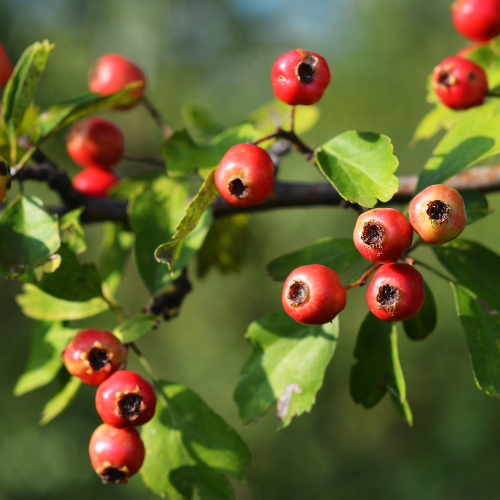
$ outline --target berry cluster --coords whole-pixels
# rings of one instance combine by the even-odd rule
[[[79,331],[61,355],[68,371],[73,375],[78,377],[86,384],[99,386],[96,392],[96,409],[104,423],[96,429],[91,439],[89,449],[92,466],[105,483],[127,483],[129,478],[138,472],[143,462],[145,454],[144,446],[136,427],[146,423],[154,416],[156,405],[156,395],[153,386],[136,372],[125,370],[127,349],[110,331],[91,329]]]

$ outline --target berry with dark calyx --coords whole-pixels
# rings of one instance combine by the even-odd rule
[[[432,74],[432,80],[435,92],[438,97],[443,104],[448,107],[455,110],[463,110],[483,104],[485,97],[488,92],[488,83],[486,74],[482,68],[470,60],[458,56],[454,56],[446,59],[439,64],[434,70]]]
[[[290,105],[310,105],[319,101],[330,82],[331,78],[330,70],[326,61],[323,57],[315,53],[300,49],[296,49],[282,55],[274,62],[271,72],[271,79],[274,93],[276,98]]]
[[[391,322],[403,321],[411,318],[416,315],[424,304],[425,296],[422,276],[415,268],[407,264],[397,263],[392,263],[381,266],[375,273],[369,285],[366,296],[367,303],[370,310],[375,316],[384,321]]]
[[[120,428],[130,426],[137,426],[145,424],[154,416],[156,404],[156,395],[153,386],[146,380],[134,371],[121,370],[114,373],[102,383],[100,385],[96,393],[96,408],[104,423]]]
[[[441,184],[427,187],[413,198],[410,204],[409,211],[409,216],[410,222],[413,228],[425,242],[434,245],[441,245],[456,238],[461,234],[465,227],[467,222],[467,217],[464,202],[462,196],[453,188]]]
[[[113,373],[122,367],[126,360],[127,353],[124,345],[110,332],[105,330],[87,329],[79,332],[71,341],[62,354],[62,359],[69,373],[80,378],[83,383],[90,385],[99,385]]]
[[[121,429],[110,426],[106,424],[102,424],[94,432],[90,440],[89,451],[91,462],[94,469],[101,478],[104,483],[126,484],[130,478],[138,472],[143,463],[145,455],[145,448],[139,433],[136,428],[130,427]]]
[[[85,195],[92,198],[105,198],[110,190],[119,180],[119,178],[117,174],[113,172],[96,168],[88,168],[78,173],[73,179],[72,184],[76,190]]]
[[[118,92],[131,83],[140,81],[143,84],[130,92],[130,103],[114,109],[129,109],[136,105],[142,98],[145,90],[145,76],[142,70],[132,62],[123,56],[116,54],[106,54],[98,59],[92,67],[89,80],[89,90],[96,93],[106,96]]]
[[[245,143],[232,146],[225,154],[215,172],[215,184],[219,192],[228,203],[237,206],[245,206],[258,204],[266,200],[272,192],[274,185],[274,165],[268,153],[263,149],[255,145]]]
[[[354,228],[353,239],[356,247],[363,256],[374,263],[385,264],[393,262],[399,259],[411,246],[413,237],[413,230],[403,214],[396,209],[386,208],[376,209],[378,208],[367,211],[360,215]]]
[[[321,325],[331,321],[346,307],[346,291],[336,271],[323,265],[314,264],[299,267],[290,273],[285,282],[282,295],[282,303],[286,313],[299,323],[307,325]]]
[[[464,37],[477,42],[487,42],[500,34],[500,0],[456,0],[452,6],[452,18],[456,29]]]
[[[74,125],[71,129],[66,140],[66,145],[68,153],[72,160],[80,166],[86,168],[98,168],[106,170],[110,169],[120,160],[123,153],[124,145],[124,139],[121,130],[114,124],[108,120],[100,117],[88,117]]]
[[[0,44],[0,88],[3,88],[5,86],[11,75],[13,70],[13,66],[9,56],[7,52],[2,44]]]

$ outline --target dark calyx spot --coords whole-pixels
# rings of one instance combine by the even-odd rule
[[[379,223],[373,220],[370,220],[364,224],[362,233],[361,237],[364,244],[371,247],[375,249],[381,249],[385,230]]]
[[[128,477],[127,473],[117,468],[112,467],[108,467],[103,471],[99,474],[104,484],[110,483],[117,484],[126,484],[128,481]]]
[[[249,190],[247,186],[243,182],[241,178],[235,178],[229,182],[228,187],[230,193],[237,198],[241,199],[245,198],[249,196]]]
[[[440,70],[437,76],[437,83],[441,85],[450,86],[455,82],[455,79],[450,71],[448,71],[444,69]]]
[[[88,357],[88,361],[90,366],[94,371],[98,371],[106,367],[110,362],[110,358],[109,353],[104,349],[95,347],[90,350]]]
[[[398,288],[390,284],[386,284],[378,288],[379,290],[376,299],[379,304],[381,308],[384,308],[391,315],[400,299],[400,293]]]
[[[295,307],[300,305],[306,301],[309,295],[309,291],[307,286],[304,282],[298,281],[300,282],[295,282],[289,287],[287,298],[291,305]]]
[[[471,72],[470,74],[469,72],[468,79],[470,82],[474,82],[476,78],[476,76],[474,72]]]
[[[296,69],[296,73],[298,80],[302,83],[310,83],[314,80],[315,70],[316,65],[318,61],[317,57],[310,55],[306,55],[308,56],[303,57],[302,61],[297,65]]]
[[[0,162],[0,174],[1,176],[5,176],[8,175],[9,171],[7,164],[1,161]]]
[[[131,393],[123,396],[118,403],[118,407],[120,412],[120,416],[127,419],[132,420],[136,419],[143,410],[141,407],[143,400],[142,396],[139,394]]]
[[[441,224],[445,223],[448,219],[451,211],[450,206],[446,203],[440,200],[435,200],[430,202],[429,201],[427,208],[426,213],[429,219],[434,222]]]

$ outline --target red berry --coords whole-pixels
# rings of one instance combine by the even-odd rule
[[[461,110],[480,105],[484,102],[485,97],[488,92],[488,84],[486,75],[484,71],[481,67],[469,60],[458,56],[453,56],[446,59],[435,68],[432,75],[432,80],[436,94],[443,104],[448,107],[455,110]]]
[[[130,96],[133,101],[129,104],[115,109],[128,109],[133,107],[142,99],[145,88],[145,76],[141,69],[128,59],[118,54],[107,54],[98,59],[91,70],[89,82],[89,90],[96,93],[106,96],[122,90],[125,86],[133,82],[142,81],[142,85],[130,92]]]
[[[296,49],[282,55],[274,62],[271,72],[271,79],[274,93],[276,98],[290,105],[310,105],[319,101],[330,82],[331,76],[328,65],[324,58],[318,54],[301,49]]]
[[[101,384],[97,390],[96,395],[96,408],[104,423],[112,426],[121,428],[131,426],[138,426],[146,423],[154,416],[156,404],[156,395],[153,386],[146,380],[135,372],[131,371],[122,370],[114,373]]]
[[[366,298],[368,306],[371,312],[380,319],[384,321],[393,322],[402,321],[411,318],[417,314],[423,305],[425,298],[422,276],[415,268],[407,264],[395,263],[391,263],[380,267],[375,273],[371,281],[367,291]]]
[[[109,190],[113,186],[119,181],[119,177],[114,172],[95,168],[87,168],[76,175],[73,179],[72,184],[75,189],[86,196],[93,198],[105,198]]]
[[[3,88],[6,84],[11,75],[13,70],[13,66],[9,56],[2,44],[0,44],[0,88]]]
[[[454,239],[461,234],[466,225],[467,219],[464,202],[462,196],[453,188],[443,185],[432,185],[422,191],[412,199],[409,209],[409,216],[410,222],[414,229],[424,241],[433,245],[441,245]]]
[[[287,278],[284,285],[282,297],[282,303],[286,313],[298,322],[307,325],[321,325],[331,321],[346,307],[346,292],[337,273],[332,269],[322,265],[313,264],[296,268]]]
[[[389,208],[385,209],[378,209],[376,208],[363,213],[359,216],[354,229],[353,237],[355,246],[365,258],[375,263],[384,264],[390,263],[399,259],[412,244],[413,234],[412,226],[408,222],[403,214],[397,210]]]
[[[226,201],[236,206],[245,206],[257,204],[266,200],[272,192],[274,185],[274,165],[268,153],[258,146],[244,143],[236,145],[229,149],[222,159],[215,173],[215,184],[219,192]]]
[[[126,484],[130,478],[138,472],[143,463],[145,455],[144,445],[139,433],[136,428],[132,427],[120,429],[102,423],[94,432],[90,440],[89,451],[92,466],[104,483]]]
[[[87,329],[79,332],[71,341],[62,354],[63,361],[69,373],[80,378],[83,383],[90,385],[97,385],[101,383],[122,366],[126,361],[126,349],[116,337],[110,332],[105,330]]]
[[[89,117],[72,126],[67,138],[66,143],[68,153],[72,160],[82,167],[89,167],[105,169],[111,169],[120,159],[122,155],[124,146],[124,139],[121,130],[114,124],[108,120],[98,117]]]
[[[500,0],[456,0],[452,6],[452,16],[454,24],[458,32],[465,37],[471,40],[479,42],[486,42],[500,34]]]

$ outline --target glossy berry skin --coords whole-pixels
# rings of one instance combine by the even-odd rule
[[[413,267],[407,264],[395,263],[391,263],[380,267],[375,273],[371,281],[367,291],[366,298],[369,309],[375,316],[384,321],[391,322],[403,321],[411,318],[416,315],[424,304],[425,296],[423,285],[423,279],[420,273]]]
[[[314,264],[299,267],[290,273],[285,282],[282,295],[282,302],[285,312],[299,323],[307,325],[321,325],[331,321],[346,307],[346,292],[337,273],[332,269],[322,265]]]
[[[145,76],[141,69],[128,59],[118,54],[106,54],[97,60],[91,70],[89,81],[89,90],[96,93],[106,96],[122,90],[128,84],[139,81],[143,82],[142,85],[130,92],[130,103],[114,109],[129,109],[136,105],[142,98],[145,90]]]
[[[227,202],[235,206],[245,206],[258,204],[266,200],[272,192],[274,185],[274,165],[268,153],[258,146],[244,143],[236,145],[229,149],[222,159],[215,173],[215,184],[219,192]]]
[[[120,428],[131,426],[140,426],[147,422],[154,416],[156,404],[156,395],[153,386],[146,380],[134,371],[121,370],[114,373],[99,386],[96,393],[96,409],[105,424]]]
[[[374,263],[385,264],[393,262],[399,259],[411,246],[413,237],[413,230],[403,214],[397,210],[389,208],[376,208],[363,213],[359,216],[354,229],[353,238],[355,246],[364,257]]]
[[[85,195],[92,198],[105,198],[110,190],[119,180],[118,175],[111,171],[94,168],[88,168],[78,173],[73,179],[72,184],[76,190]]]
[[[110,426],[106,424],[102,424],[94,432],[90,440],[89,451],[92,466],[104,483],[126,484],[130,478],[138,472],[143,463],[145,455],[145,448],[139,433],[136,428],[130,427],[121,429]]]
[[[500,0],[456,0],[452,6],[452,16],[453,22],[458,32],[464,37],[477,42],[487,42],[500,34]]]
[[[425,242],[434,245],[441,245],[454,239],[461,234],[467,224],[467,219],[464,202],[462,196],[453,188],[443,185],[433,185],[426,188],[414,197],[410,203],[409,212],[409,216],[410,222],[414,229]]]
[[[2,44],[0,44],[0,88],[3,88],[5,86],[11,75],[13,70],[13,66],[9,56],[7,52]]]
[[[120,160],[123,153],[124,145],[124,138],[120,128],[108,120],[98,117],[89,117],[74,125],[71,129],[66,140],[66,145],[68,153],[72,160],[80,166],[86,168],[98,168],[106,170],[110,169]]]
[[[126,361],[126,349],[117,338],[110,332],[105,330],[87,329],[79,332],[71,341],[62,354],[62,359],[69,373],[80,378],[83,383],[90,385],[99,385],[113,373],[123,366]]]
[[[485,97],[488,92],[488,87],[487,76],[482,68],[470,60],[458,56],[454,56],[446,59],[439,64],[434,70],[432,76],[432,80],[435,92],[438,97],[443,104],[448,107],[455,110],[462,110],[483,104]]]
[[[310,105],[319,101],[330,82],[331,76],[328,65],[324,58],[318,54],[301,49],[296,49],[282,55],[274,62],[271,72],[271,79],[274,93],[276,98],[290,105]]]

